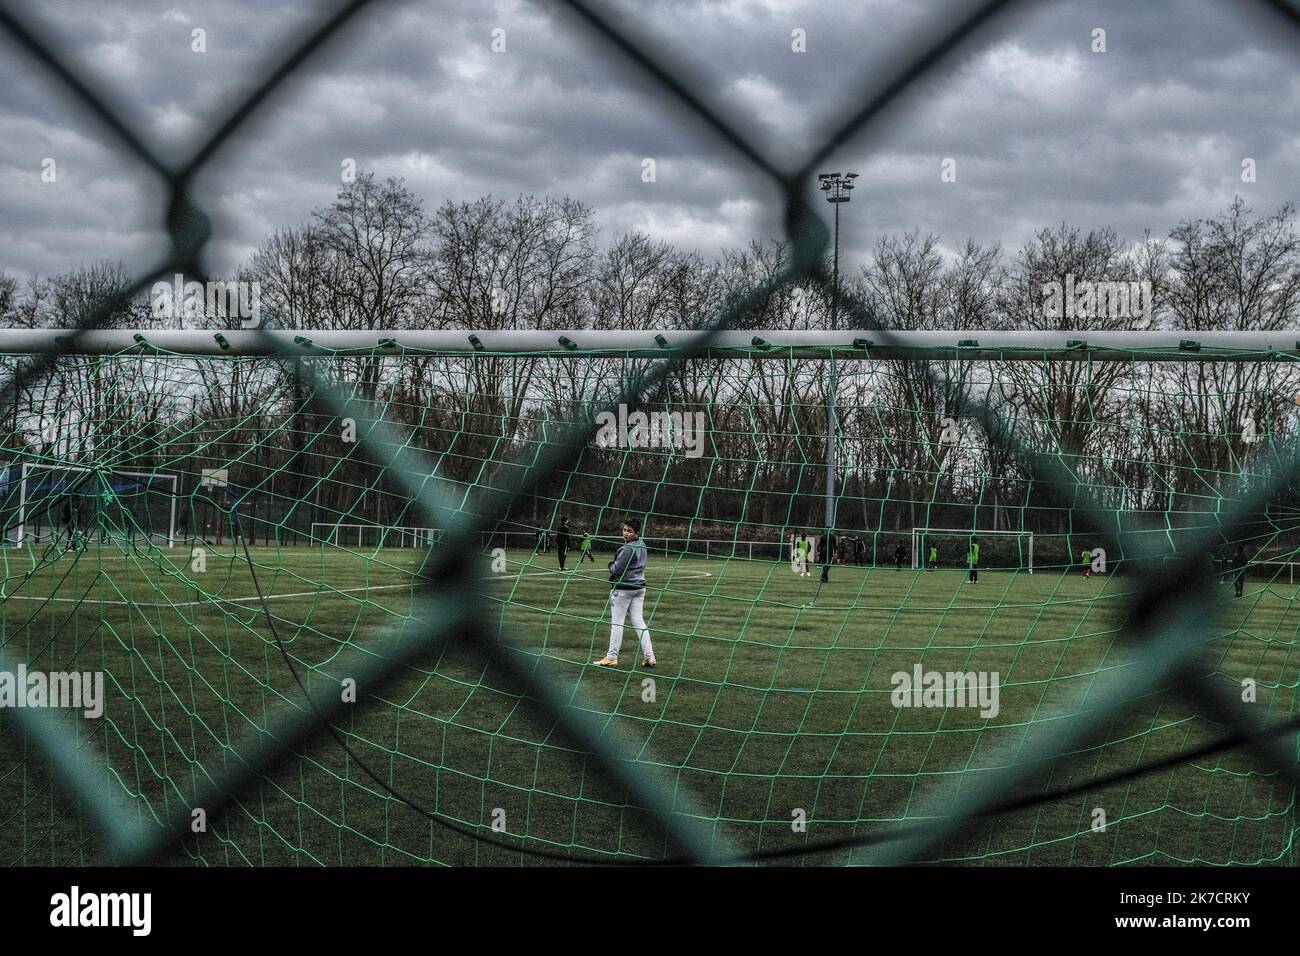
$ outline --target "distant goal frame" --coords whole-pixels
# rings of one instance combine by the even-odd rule
[[[0,469],[19,469],[19,497],[17,511],[17,520],[0,531],[0,547],[15,548],[41,539],[35,535],[29,536],[27,531],[28,517],[28,475],[35,471],[53,471],[78,472],[97,475],[105,473],[127,477],[145,479],[151,483],[164,479],[171,481],[169,498],[167,535],[145,534],[144,538],[152,544],[154,539],[165,540],[167,548],[174,548],[179,538],[177,519],[178,501],[180,497],[180,474],[163,471],[142,471],[131,469],[98,469],[86,465],[27,461],[5,463]],[[78,529],[84,534],[89,529]],[[51,540],[58,536],[52,533]]]
[[[927,534],[940,534],[948,536],[963,536],[967,539],[983,537],[1015,537],[1028,538],[1026,570],[1031,576],[1034,572],[1034,532],[1028,531],[933,527],[914,527],[911,531],[911,542],[912,570],[920,570],[926,567],[921,551],[923,542]],[[965,566],[964,556],[959,568]]]

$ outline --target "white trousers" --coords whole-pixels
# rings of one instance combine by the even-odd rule
[[[618,659],[623,639],[623,622],[630,613],[632,627],[636,630],[644,657],[655,657],[649,631],[643,616],[643,608],[646,591],[642,588],[635,590],[612,589],[610,599],[612,622],[609,649],[606,656],[614,660]]]

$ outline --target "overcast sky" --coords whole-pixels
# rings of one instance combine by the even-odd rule
[[[822,167],[862,174],[842,224],[846,262],[854,269],[878,236],[918,228],[940,234],[949,248],[969,237],[1015,250],[1036,229],[1066,221],[1084,228],[1112,225],[1126,238],[1165,233],[1181,219],[1214,215],[1241,193],[1258,213],[1292,200],[1299,177],[1300,33],[1251,0],[1157,0],[1092,2],[1022,2],[975,37],[933,78],[912,90],[880,123],[862,132]],[[385,2],[380,0],[304,67],[204,171],[198,190],[217,227],[205,262],[214,273],[233,269],[276,227],[301,224],[336,195],[345,158],[384,177],[400,176],[428,207],[486,195],[569,195],[594,207],[604,240],[634,229],[708,254],[782,232],[774,188],[719,138],[675,109],[641,74],[554,2]],[[946,27],[970,4],[925,0],[640,2],[611,4],[591,0],[667,50],[683,73],[781,165],[791,165],[861,102],[860,94],[906,50]],[[163,196],[156,178],[71,101],[49,74],[0,30],[0,270],[45,276],[108,257],[142,269],[163,249]],[[143,136],[175,158],[192,148],[304,29],[337,4],[229,0],[46,0],[21,7],[57,35],[93,85],[122,101]],[[957,182],[941,181],[943,159],[955,159]],[[1245,158],[1256,162],[1256,182],[1241,181]],[[41,164],[53,158],[58,179],[44,183]],[[1105,53],[1092,52],[1096,28],[1105,29]],[[805,31],[806,53],[792,50],[794,30]],[[195,28],[205,30],[206,52],[193,51]],[[655,160],[655,182],[642,181],[646,158]],[[497,29],[504,31],[504,53],[491,49]]]

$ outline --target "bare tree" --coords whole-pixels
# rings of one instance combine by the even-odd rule
[[[591,211],[580,202],[521,196],[512,204],[486,197],[471,203],[446,203],[433,216],[434,247],[428,274],[434,301],[430,321],[447,328],[559,328],[585,325],[584,304],[593,269],[595,228]],[[441,414],[463,432],[454,456],[443,459],[444,474],[460,478],[475,475],[493,447],[509,443],[518,435],[522,413],[533,392],[534,360],[479,355],[430,367],[430,389],[455,401]],[[576,409],[553,409],[556,415],[573,421]]]
[[[1167,282],[1169,309],[1179,327],[1191,330],[1226,329],[1278,329],[1293,326],[1300,297],[1300,243],[1295,230],[1295,208],[1288,203],[1272,214],[1255,218],[1240,196],[1217,217],[1182,222],[1169,234],[1173,245]],[[1201,493],[1234,480],[1266,435],[1284,427],[1284,416],[1292,414],[1298,383],[1296,375],[1271,363],[1181,363],[1166,377],[1172,386],[1166,390],[1177,402],[1166,402],[1160,426],[1165,434],[1179,436],[1161,449],[1163,459],[1178,467],[1176,486],[1183,493]]]
[[[903,505],[891,511],[896,525],[916,526],[922,519],[918,507],[942,494],[951,498],[957,474],[954,430],[962,413],[962,395],[968,370],[957,363],[898,360],[885,363],[885,374],[878,379],[876,392],[884,407],[870,414],[870,423],[881,435],[874,448],[864,449],[864,458],[875,471],[877,487],[884,497],[898,499]],[[981,262],[986,271],[996,259],[973,248],[958,270],[949,274],[940,251],[938,237],[915,230],[900,237],[883,237],[877,244],[870,266],[864,267],[860,279],[867,304],[886,329],[936,329],[953,320],[955,311],[966,301],[984,303],[989,293],[979,288]]]
[[[1068,298],[1072,289],[1094,283],[1138,281],[1133,253],[1110,228],[1083,233],[1063,223],[1057,229],[1042,229],[1022,249],[1008,275],[1002,309],[1011,328],[1083,331],[1131,326],[1135,318],[1094,307],[1077,311],[1071,306],[1054,307],[1053,294]],[[1035,427],[1021,431],[1036,441],[1039,451],[1057,453],[1067,466],[1084,475],[1091,455],[1095,462],[1102,454],[1096,422],[1106,418],[1116,398],[1114,387],[1125,371],[1120,363],[1060,362],[1014,363],[1006,369],[1015,387],[1015,400],[1029,411]]]
[[[320,240],[337,260],[337,266],[326,272],[331,302],[343,310],[330,318],[334,327],[368,329],[394,329],[409,327],[426,293],[424,278],[428,260],[429,221],[418,198],[399,180],[390,178],[380,184],[372,173],[364,173],[342,188],[333,204],[312,214]],[[310,241],[304,252],[315,252]]]

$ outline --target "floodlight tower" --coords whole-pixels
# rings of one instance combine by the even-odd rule
[[[831,538],[836,525],[835,472],[836,468],[837,436],[836,391],[837,383],[836,367],[832,351],[828,381],[827,420],[827,470],[825,516],[826,531],[821,576],[822,582],[828,582],[830,562],[833,556],[831,552]],[[838,331],[838,272],[840,205],[850,200],[850,193],[859,174],[832,172],[819,174],[820,188],[826,195],[826,200],[834,205],[834,238],[832,304],[830,320],[830,331]]]

